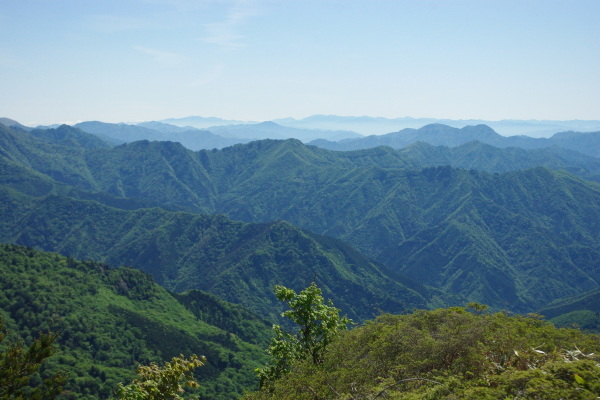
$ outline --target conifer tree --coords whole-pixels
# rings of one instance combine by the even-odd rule
[[[40,333],[38,338],[27,348],[22,341],[10,342],[0,353],[0,399],[29,399],[33,400],[52,399],[62,392],[62,389],[67,377],[65,373],[59,372],[44,380],[41,386],[33,388],[29,385],[31,376],[37,372],[45,360],[56,352],[54,343],[59,333]],[[2,319],[0,317],[0,346],[7,336]]]

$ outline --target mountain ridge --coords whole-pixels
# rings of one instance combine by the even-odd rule
[[[599,266],[590,256],[599,253],[599,227],[595,220],[600,220],[599,186],[565,173],[538,168],[514,172],[492,173],[438,166],[416,169],[399,152],[384,148],[340,153],[304,145],[298,140],[266,140],[232,146],[221,150],[193,152],[176,143],[143,141],[102,150],[81,150],[68,166],[81,164],[81,174],[62,182],[72,184],[82,180],[81,187],[136,201],[144,200],[175,210],[226,215],[233,220],[264,223],[283,219],[311,232],[344,240],[364,254],[414,279],[422,279],[418,269],[431,264],[428,284],[495,307],[503,307],[502,293],[510,294],[510,304],[517,310],[539,309],[552,300],[574,294],[596,284]],[[544,265],[560,265],[560,271],[573,270],[571,279],[561,279]],[[482,289],[502,275],[500,292]],[[549,278],[545,284],[532,285],[543,273]],[[462,263],[477,277],[472,285]],[[43,164],[36,164],[38,172],[45,173]],[[575,276],[584,284],[577,286]],[[539,255],[530,251],[539,248]],[[443,271],[455,271],[456,276]]]
[[[456,128],[440,124],[430,124],[417,129],[408,128],[403,130],[382,135],[373,135],[358,139],[351,139],[335,142],[323,140],[318,140],[308,143],[313,145],[331,150],[346,151],[364,149],[383,145],[398,149],[400,149],[417,142],[425,142],[433,145],[455,147],[473,141],[478,141],[501,148],[512,147],[518,147],[526,149],[537,149],[558,146],[569,150],[573,150],[594,157],[600,157],[600,132],[579,132],[557,133],[550,138],[534,138],[526,136],[514,136],[506,137],[496,133],[493,129],[486,125],[466,126],[462,128]]]

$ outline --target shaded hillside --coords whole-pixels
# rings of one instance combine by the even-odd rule
[[[281,306],[272,291],[276,283],[299,289],[316,280],[330,298],[351,317],[359,321],[369,318],[380,310],[398,312],[447,302],[437,292],[390,273],[334,239],[317,237],[303,232],[286,222],[251,224],[230,221],[224,217],[168,212],[159,208],[128,211],[107,207],[95,202],[77,200],[53,195],[39,199],[29,198],[4,188],[0,193],[7,217],[0,235],[1,241],[21,244],[72,256],[106,262],[113,265],[133,266],[153,275],[158,283],[173,291],[181,292],[193,289],[201,289],[214,294],[228,301],[240,304],[273,321],[278,320]]]
[[[109,143],[94,135],[85,132],[77,128],[72,127],[68,125],[63,125],[52,129],[35,129],[29,132],[31,135],[41,139],[50,143],[55,143],[70,146],[94,149],[101,149],[113,147]]]
[[[588,292],[575,296],[564,299],[557,300],[538,312],[559,326],[570,327],[577,327],[581,329],[600,333],[600,287]]]
[[[307,146],[296,140],[280,141],[266,140],[212,151],[191,152],[177,143],[138,142],[106,150],[87,150],[62,168],[80,174],[60,181],[64,183],[83,181],[78,186],[137,201],[144,199],[163,206],[198,212],[227,214],[230,218],[250,222],[267,222],[283,219],[318,234],[340,238],[367,255],[420,282],[501,308],[533,312],[553,300],[590,290],[598,285],[600,274],[600,186],[577,178],[567,173],[540,168],[498,174],[441,167],[416,169],[418,155],[410,159],[405,152],[383,147],[353,152],[334,152]],[[481,166],[489,158],[506,167],[504,159],[485,145],[470,144],[470,152]],[[28,162],[27,154],[37,155],[37,148],[11,158],[13,170],[21,163],[29,172],[35,165],[36,173],[48,174],[45,164]],[[20,150],[28,147],[22,133],[10,136]],[[458,160],[468,158],[456,148],[450,154]],[[449,150],[434,148],[440,158]],[[506,155],[516,151],[505,149]]]
[[[244,389],[254,388],[256,384],[254,370],[264,357],[262,349],[268,339],[268,328],[265,322],[246,311],[241,313],[238,307],[222,302],[204,300],[193,309],[189,310],[189,301],[178,300],[152,281],[151,277],[137,270],[125,268],[114,269],[102,264],[84,261],[13,245],[0,245],[0,313],[12,338],[20,337],[29,343],[41,331],[58,331],[58,354],[47,360],[41,373],[64,370],[71,374],[61,399],[105,399],[111,397],[118,382],[128,382],[135,376],[135,369],[140,363],[161,362],[181,353],[185,355],[197,354],[206,356],[207,364],[196,371],[198,379],[202,384],[200,392],[202,398],[228,400],[241,394]],[[219,327],[218,318],[238,316],[227,321],[227,330]],[[253,344],[243,340],[244,336],[252,339]],[[32,385],[41,380],[35,375]],[[199,300],[207,296],[194,295]]]
[[[399,150],[401,156],[413,166],[428,167],[449,165],[456,168],[471,169],[493,172],[505,172],[542,166],[554,170],[564,170],[588,180],[600,181],[600,158],[590,156],[571,150],[554,147],[527,150],[516,147],[499,148],[480,142],[471,142],[455,147],[435,146],[421,142],[417,142]]]

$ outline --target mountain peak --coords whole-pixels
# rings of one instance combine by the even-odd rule
[[[1,117],[0,118],[0,125],[3,125],[10,128],[16,128],[25,130],[29,130],[32,129],[16,121],[9,118]]]
[[[281,127],[282,126],[272,121],[266,121],[256,124],[256,126],[264,127],[273,128]]]

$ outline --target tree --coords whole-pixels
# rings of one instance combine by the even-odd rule
[[[51,399],[60,394],[67,377],[65,373],[59,372],[44,380],[41,386],[33,388],[29,385],[31,376],[37,372],[44,361],[56,352],[54,343],[59,333],[41,333],[27,349],[22,341],[8,343],[6,349],[0,353],[0,399],[30,399],[34,400]],[[0,317],[0,345],[4,340],[7,334],[4,330],[4,322]]]
[[[199,387],[193,376],[194,369],[205,364],[205,358],[192,355],[188,360],[182,355],[173,358],[170,362],[166,362],[162,368],[153,362],[148,366],[140,365],[137,369],[138,378],[134,379],[131,384],[126,386],[119,384],[116,391],[118,399],[123,400],[177,400],[184,399],[178,394],[184,392],[183,386],[195,388]]]
[[[274,336],[267,351],[273,363],[257,370],[261,387],[266,387],[272,382],[291,370],[295,363],[302,360],[311,360],[313,364],[317,365],[323,362],[325,351],[327,347],[340,332],[346,329],[351,320],[339,315],[340,310],[334,307],[331,301],[325,303],[321,290],[313,282],[309,287],[297,294],[294,290],[279,285],[275,286],[275,293],[278,299],[286,303],[291,309],[282,313],[282,316],[288,318],[298,326],[298,330],[291,334],[283,331],[282,327],[278,325],[273,326]]]

